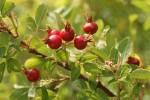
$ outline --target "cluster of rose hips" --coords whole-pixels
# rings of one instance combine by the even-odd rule
[[[60,48],[62,44],[62,40],[67,41],[65,42],[69,42],[73,40],[74,40],[74,45],[78,50],[82,50],[87,46],[87,42],[90,42],[90,39],[89,38],[82,35],[76,36],[75,38],[75,33],[73,28],[71,26],[69,22],[68,21],[65,25],[65,28],[60,31],[58,30],[54,30],[56,29],[52,30],[49,26],[47,32],[48,34],[45,40],[44,39],[45,44],[49,44],[47,45],[52,49],[56,49]],[[83,27],[85,33],[92,35],[92,34],[96,33],[97,29],[98,31],[98,26],[94,21],[93,23],[92,18],[91,16],[86,19],[87,21]]]
[[[67,41],[65,42],[69,42],[73,40],[74,40],[74,45],[78,50],[82,50],[87,46],[87,42],[90,42],[90,39],[89,38],[82,35],[76,36],[75,38],[75,33],[73,28],[71,26],[69,22],[68,21],[65,25],[65,28],[60,31],[58,30],[53,30],[49,27],[48,26],[47,32],[48,34],[44,41],[45,44],[49,44],[47,45],[52,49],[56,49],[60,48],[62,44],[62,40]],[[94,34],[98,30],[98,26],[94,21],[93,23],[92,18],[91,16],[87,18],[87,21],[83,27],[85,33],[89,34],[90,35]],[[40,77],[40,73],[39,70],[35,69],[35,68],[28,70],[27,71],[25,67],[22,71],[25,73],[28,80],[28,81],[33,82],[34,82],[38,81]]]

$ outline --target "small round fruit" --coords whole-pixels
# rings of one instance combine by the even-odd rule
[[[33,82],[35,82],[39,80],[40,76],[40,72],[36,69],[32,69],[28,71],[27,72],[26,74],[28,81]]]
[[[50,31],[49,31],[47,36],[48,38],[52,35],[59,35],[60,37],[60,31],[58,30],[52,30]]]
[[[84,36],[80,35],[80,36],[75,37],[74,42],[74,46],[79,50],[83,50],[87,45],[87,40]]]
[[[71,26],[69,22],[67,22],[65,28],[61,30],[60,35],[60,36],[63,40],[68,42],[73,40],[75,35],[73,28],[71,28]]]
[[[49,39],[48,46],[52,49],[57,49],[61,47],[62,41],[61,37],[57,35],[52,35],[47,39]]]
[[[83,27],[85,33],[89,34],[93,34],[97,32],[96,31],[98,30],[98,25],[94,22],[87,22]]]
[[[137,58],[133,57],[128,57],[128,61],[127,59],[126,63],[131,64],[133,64],[139,66],[140,62]]]

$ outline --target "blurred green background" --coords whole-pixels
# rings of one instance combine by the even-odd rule
[[[62,17],[66,20],[67,19],[73,26],[75,30],[76,34],[80,34],[84,33],[82,27],[85,22],[84,15],[87,13],[91,13],[93,17],[93,20],[98,22],[99,26],[99,30],[96,34],[97,40],[100,33],[105,26],[110,25],[110,29],[109,33],[112,34],[116,34],[118,41],[127,36],[130,36],[132,41],[133,41],[134,46],[134,50],[133,52],[138,54],[142,59],[145,65],[146,66],[150,65],[150,11],[150,0],[14,0],[8,0],[14,2],[16,6],[14,11],[13,14],[17,17],[19,25],[19,34],[22,35],[27,34],[31,34],[34,32],[30,30],[29,30],[26,24],[26,19],[29,15],[30,16],[34,17],[35,15],[36,10],[39,4],[44,3],[48,5],[49,9],[49,13],[48,13],[40,27],[41,29],[45,29],[47,24],[51,26],[52,28],[56,28],[56,21],[55,17],[54,12],[57,12]],[[0,85],[0,100],[8,100],[8,96],[12,93],[13,89],[13,84],[15,84],[16,80],[15,74],[14,73],[8,74],[5,73],[4,79]],[[145,99],[146,100],[146,98],[150,98],[150,94],[144,97]],[[44,35],[43,37],[47,34],[45,33],[40,33]],[[66,94],[70,91],[66,89]],[[66,95],[65,92],[64,95]]]

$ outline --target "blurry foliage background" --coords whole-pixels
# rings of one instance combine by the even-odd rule
[[[51,26],[53,28],[57,28],[56,25],[56,21],[55,12],[59,13],[61,17],[68,20],[73,26],[75,30],[76,34],[81,34],[84,32],[83,31],[82,27],[85,22],[84,15],[87,13],[91,13],[93,17],[93,20],[97,21],[99,25],[99,30],[96,34],[95,36],[98,41],[100,34],[102,30],[106,25],[110,25],[110,29],[109,33],[111,34],[115,34],[119,42],[123,37],[130,36],[133,41],[134,45],[134,51],[132,52],[139,54],[142,59],[143,59],[145,66],[146,66],[150,65],[150,33],[150,0],[14,0],[8,0],[14,2],[16,6],[14,11],[13,14],[18,17],[17,18],[19,23],[19,34],[24,37],[26,35],[33,34],[33,31],[28,29],[26,19],[28,16],[32,16],[34,18],[36,10],[39,4],[43,3],[47,4],[49,8],[49,12],[45,18],[43,23],[39,26],[41,29],[45,29],[47,24]],[[4,76],[2,83],[0,85],[0,100],[7,100],[9,95],[12,93],[13,88],[13,84],[15,84],[16,80],[14,73],[8,74],[10,75],[5,74],[5,78]],[[46,33],[43,33],[39,32],[42,37],[42,38],[46,36]],[[64,94],[65,95],[70,92],[68,91],[66,87]],[[22,61],[23,63],[25,58],[23,58]]]

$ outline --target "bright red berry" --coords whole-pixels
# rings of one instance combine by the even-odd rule
[[[75,37],[74,41],[74,45],[77,49],[82,50],[87,46],[87,39],[83,36],[80,35],[80,36]]]
[[[133,64],[139,66],[140,64],[139,58],[138,60],[136,57],[128,57],[128,60],[125,62],[128,64]]]
[[[48,44],[48,46],[52,49],[59,49],[57,48],[61,47],[62,41],[61,37],[57,35],[52,35],[47,39],[49,39]]]
[[[50,31],[49,31],[47,36],[48,38],[52,35],[59,35],[60,37],[60,31],[58,30],[52,30]]]
[[[73,40],[75,35],[73,28],[71,28],[71,26],[69,22],[67,22],[65,28],[61,30],[60,34],[61,38],[65,41],[69,41],[68,42]]]
[[[28,71],[27,70],[26,74],[28,81],[33,82],[35,82],[39,80],[40,76],[40,72],[36,69],[32,69]]]
[[[92,21],[92,17],[89,17],[87,20],[87,21],[83,27],[85,33],[89,34],[93,34],[97,32],[96,31],[98,30],[98,25],[94,22]]]

